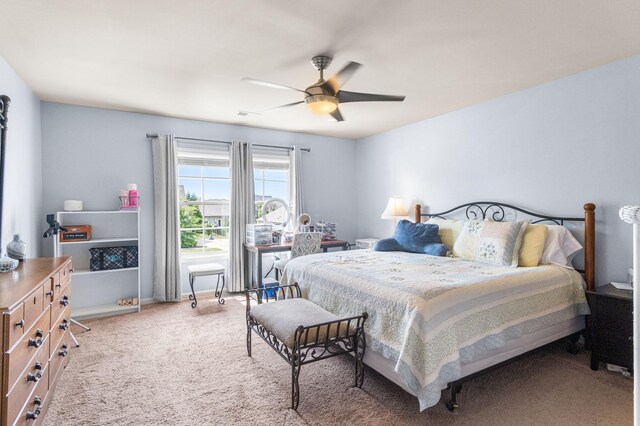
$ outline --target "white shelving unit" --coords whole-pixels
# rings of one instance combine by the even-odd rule
[[[142,256],[140,240],[140,212],[132,210],[118,210],[114,211],[92,211],[70,212],[60,211],[56,213],[56,219],[62,226],[79,225],[92,225],[92,239],[87,241],[77,241],[59,242],[59,236],[55,236],[54,251],[56,256],[73,256],[74,284],[71,311],[73,317],[78,319],[136,312],[141,311],[140,282],[140,272]],[[138,248],[138,267],[122,269],[91,271],[89,267],[90,254],[89,249],[96,247],[108,247],[135,244]],[[118,306],[115,301],[120,298],[133,298],[138,298],[138,306]]]

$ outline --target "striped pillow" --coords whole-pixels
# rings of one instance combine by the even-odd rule
[[[522,243],[524,233],[528,225],[529,221],[499,222],[471,220],[465,222],[453,248],[454,255],[463,259],[505,266],[517,267],[519,259],[519,250]]]

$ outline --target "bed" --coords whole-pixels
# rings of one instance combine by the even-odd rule
[[[366,329],[367,347],[364,359],[365,363],[416,397],[421,411],[438,403],[443,389],[449,388],[452,393],[447,405],[451,411],[457,407],[456,396],[463,382],[550,343],[571,336],[574,340],[585,327],[585,317],[589,312],[584,291],[594,286],[595,205],[586,204],[584,218],[557,217],[538,214],[506,204],[488,202],[464,204],[442,213],[426,214],[416,205],[416,223],[431,217],[441,217],[462,210],[467,218],[490,218],[498,222],[512,215],[525,215],[534,222],[549,222],[562,225],[569,221],[584,224],[584,269],[580,271],[554,265],[520,268],[506,267],[448,257],[437,257],[414,253],[359,250],[318,254],[293,259],[285,268],[282,283],[298,282],[304,297],[338,316],[354,315],[366,311],[369,315]]]

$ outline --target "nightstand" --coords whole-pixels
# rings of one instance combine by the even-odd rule
[[[601,361],[625,367],[633,374],[633,292],[629,291],[616,289],[613,285],[609,284],[587,292],[587,298],[591,309],[590,326],[591,348],[592,352],[591,359],[591,369],[597,370]]]
[[[379,239],[371,238],[364,238],[362,239],[356,239],[356,249],[364,249],[373,248],[373,247],[378,240]]]

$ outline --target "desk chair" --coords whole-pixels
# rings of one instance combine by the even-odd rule
[[[295,257],[313,254],[322,252],[321,244],[322,242],[322,233],[318,232],[306,232],[302,233],[294,233],[290,258],[280,259],[274,262],[274,265],[277,271],[281,274],[289,261]]]

